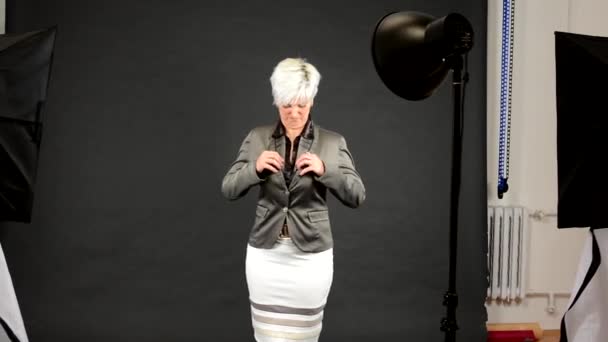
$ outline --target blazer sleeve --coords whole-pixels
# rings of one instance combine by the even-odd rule
[[[355,167],[353,158],[347,147],[346,140],[340,135],[338,145],[337,157],[331,160],[323,161],[325,168],[325,173],[321,176],[315,176],[316,180],[326,186],[335,197],[348,207],[355,208],[361,205],[365,199],[366,195],[365,187],[360,176]]]
[[[253,129],[245,138],[242,143],[238,152],[236,160],[231,165],[223,179],[221,188],[223,196],[230,200],[235,200],[244,196],[251,187],[263,181],[258,175],[255,168],[257,157],[254,145],[254,141],[255,135]]]

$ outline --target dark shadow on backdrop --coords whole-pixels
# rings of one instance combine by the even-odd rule
[[[0,34],[0,222],[30,222],[34,195],[38,162],[38,155],[42,136],[43,120],[42,114],[50,79],[56,27],[43,30],[16,34]],[[14,300],[14,294],[11,280],[3,279],[2,293],[3,299],[1,323],[6,337],[13,342],[19,342],[17,335],[23,335],[20,310]],[[2,260],[2,268],[7,267]]]
[[[43,122],[42,114],[50,79],[56,27],[44,30],[17,34],[8,34],[0,35],[0,194],[0,221],[30,222],[33,202],[38,162],[38,155],[42,136]]]
[[[321,339],[329,341],[440,340],[437,317],[444,315],[439,299],[445,290],[448,212],[451,125],[445,121],[445,109],[450,107],[450,86],[439,88],[434,101],[420,105],[396,100],[376,78],[369,53],[369,37],[379,16],[404,7],[402,1],[281,3],[266,7],[257,2],[184,1],[179,3],[43,1],[25,0],[14,3],[14,31],[25,31],[58,23],[62,33],[57,40],[50,99],[46,108],[47,121],[31,225],[4,224],[3,244],[30,338],[32,342],[52,340],[73,341],[187,341],[203,338],[216,341],[251,340],[251,327],[244,274],[244,254],[247,234],[253,218],[253,196],[229,205],[221,196],[218,184],[248,128],[276,121],[268,79],[275,63],[286,56],[304,56],[317,66],[323,76],[313,115],[322,126],[339,129],[346,137],[368,190],[368,199],[356,215],[332,204],[335,242],[335,275]],[[485,1],[446,1],[413,1],[406,6],[430,13],[462,12],[471,20],[480,43],[470,54],[471,80],[468,87],[470,119],[463,141],[463,171],[460,244],[459,268],[459,336],[464,342],[485,340],[486,243],[485,142]]]

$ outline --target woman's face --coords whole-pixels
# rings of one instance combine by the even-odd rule
[[[297,101],[292,101],[292,103],[285,105],[281,105],[277,106],[279,111],[281,121],[283,125],[287,130],[292,131],[301,131],[304,127],[308,119],[311,107],[312,107],[312,102],[307,102],[305,103]]]

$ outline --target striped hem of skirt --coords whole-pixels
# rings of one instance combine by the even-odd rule
[[[256,337],[260,341],[274,341],[279,338],[282,341],[294,341],[311,340],[316,341],[321,333],[322,327],[323,312],[325,305],[315,308],[297,308],[285,306],[260,304],[251,301],[252,318],[252,322]]]

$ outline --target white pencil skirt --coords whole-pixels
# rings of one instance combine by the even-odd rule
[[[251,305],[252,323],[256,342],[287,342],[291,341],[306,342],[317,342],[322,328],[322,322],[324,309],[333,279],[333,249],[317,253],[308,253],[300,251],[293,243],[291,239],[279,239],[272,249],[259,249],[248,245],[246,259],[246,277]]]

